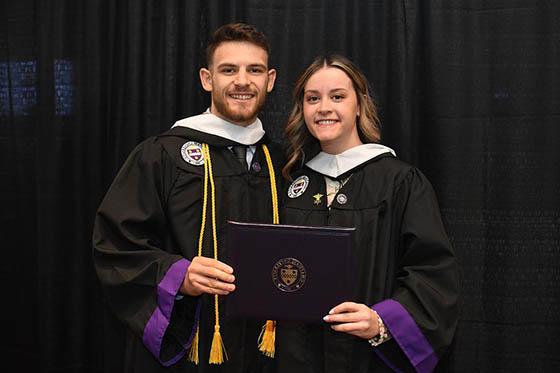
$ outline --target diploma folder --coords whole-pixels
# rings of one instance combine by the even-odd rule
[[[354,267],[351,250],[354,228],[318,227],[245,223],[229,221],[227,227],[227,240],[228,264],[234,268],[236,290],[225,297],[225,314],[227,319],[264,319],[312,322],[323,322],[322,318],[327,314],[331,308],[345,301],[351,300],[353,293]]]

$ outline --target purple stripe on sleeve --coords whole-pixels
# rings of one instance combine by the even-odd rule
[[[190,261],[182,259],[173,264],[168,270],[164,277],[157,286],[157,306],[146,325],[143,336],[143,342],[153,355],[159,359],[163,337],[169,323],[177,293],[182,283],[189,265]],[[192,341],[194,329],[184,350],[172,359],[166,362],[160,362],[166,366],[172,365],[182,357]],[[197,308],[196,316],[198,319],[200,304]]]
[[[417,372],[432,372],[438,362],[438,358],[433,349],[417,325],[414,320],[402,305],[393,299],[387,299],[371,307],[380,315],[392,336],[409,359]]]

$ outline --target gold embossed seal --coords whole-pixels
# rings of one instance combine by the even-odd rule
[[[303,264],[298,260],[294,258],[282,258],[275,263],[272,269],[272,280],[275,286],[280,290],[284,292],[294,292],[300,290],[304,285],[306,278],[306,270]]]

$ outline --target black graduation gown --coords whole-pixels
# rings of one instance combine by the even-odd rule
[[[277,355],[275,360],[277,372],[323,372],[328,373],[351,372],[381,372],[396,369],[404,371],[431,371],[452,340],[458,317],[458,277],[455,257],[443,225],[435,195],[429,182],[419,170],[388,154],[376,157],[341,175],[339,180],[353,174],[337,195],[345,194],[346,198],[334,198],[330,211],[326,205],[326,189],[324,176],[305,166],[294,175],[294,180],[301,175],[309,176],[309,183],[305,192],[297,198],[289,198],[285,189],[283,196],[282,223],[299,225],[357,227],[354,242],[354,260],[356,264],[354,297],[353,301],[371,306],[379,313],[392,335],[392,339],[374,349],[365,339],[334,331],[324,324],[312,325],[279,322],[277,329]],[[318,206],[313,196],[318,193],[324,196]]]
[[[181,146],[190,141],[209,144],[216,190],[219,260],[228,261],[224,251],[225,221],[232,220],[251,222],[272,223],[272,204],[268,168],[262,147],[257,145],[250,170],[243,166],[227,147],[237,144],[230,140],[182,127],[176,127],[159,136],[148,139],[134,149],[111,185],[97,212],[93,234],[94,262],[97,273],[106,295],[115,313],[128,327],[128,332],[125,361],[126,371],[138,373],[163,371],[188,372],[251,372],[268,360],[257,350],[257,339],[263,322],[227,322],[221,316],[221,333],[229,360],[220,365],[209,365],[208,361],[214,326],[214,297],[207,295],[196,297],[176,297],[191,259],[197,255],[202,206],[204,166],[189,164],[181,155]],[[194,320],[200,316],[199,366],[195,366],[183,357],[194,334]],[[205,242],[202,256],[213,257],[209,194]],[[268,144],[276,172],[280,170],[282,158],[281,148],[272,144]],[[224,315],[224,303],[221,296],[220,313]],[[266,135],[258,144],[269,142]]]

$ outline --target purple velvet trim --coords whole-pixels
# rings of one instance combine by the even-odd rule
[[[144,330],[143,337],[143,343],[150,351],[155,356],[159,359],[163,337],[169,323],[176,296],[185,276],[187,269],[191,262],[185,259],[181,259],[173,264],[169,269],[157,287],[157,306],[147,323]],[[184,350],[171,360],[164,362],[159,361],[165,366],[171,365],[177,361],[185,354]],[[189,343],[192,341],[193,333],[189,339]],[[197,317],[198,315],[198,307],[197,309]]]
[[[418,372],[432,372],[438,362],[438,358],[433,349],[417,325],[414,320],[402,305],[393,299],[387,299],[371,307],[381,316],[391,334],[416,370]]]

